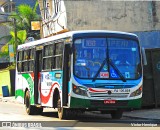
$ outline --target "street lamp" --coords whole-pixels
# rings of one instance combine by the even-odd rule
[[[17,31],[16,24],[16,20],[17,19],[13,18],[14,26],[15,38],[15,51],[16,53],[17,45]]]

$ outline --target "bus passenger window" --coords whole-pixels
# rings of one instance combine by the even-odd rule
[[[28,62],[24,62],[24,71],[28,71]]]
[[[62,54],[63,54],[63,44],[61,43],[57,43],[55,44],[56,52],[55,50],[55,55]]]
[[[24,55],[23,60],[28,60],[29,56],[28,54],[28,50],[26,50],[25,52],[24,50]]]
[[[54,47],[55,46],[51,45],[49,47],[49,56],[53,56],[54,52]]]
[[[55,58],[55,68],[57,69],[61,69],[62,67],[62,56],[59,56]]]
[[[17,68],[18,72],[21,72],[22,68],[22,53],[23,55],[22,51],[20,51],[18,52],[17,63]]]
[[[32,60],[30,61],[29,62],[29,71],[33,71],[34,67],[34,61]]]
[[[17,63],[17,68],[18,72],[21,72],[22,63],[20,62]]]
[[[31,49],[29,51],[29,59],[34,59],[34,51],[35,50]]]
[[[52,45],[46,45],[44,48],[44,56],[53,56],[54,52],[54,46]]]
[[[45,46],[44,49],[44,56],[49,56],[49,46]]]
[[[52,59],[53,58],[44,58],[43,69],[46,70],[50,70],[52,65],[51,63]]]
[[[19,53],[18,51],[18,61],[22,61],[22,58],[23,54],[21,50]]]

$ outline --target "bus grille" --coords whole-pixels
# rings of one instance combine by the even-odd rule
[[[128,94],[130,93],[111,93],[113,94],[104,93],[100,92],[102,93],[95,93],[89,92],[90,97],[98,97],[96,98],[101,97],[107,97],[120,98],[124,98],[128,97]]]

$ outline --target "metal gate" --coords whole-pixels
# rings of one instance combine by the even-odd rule
[[[155,48],[157,49],[146,49],[147,65],[148,66],[144,66],[144,81],[142,102],[142,106],[153,106],[157,107],[160,106],[160,48]]]

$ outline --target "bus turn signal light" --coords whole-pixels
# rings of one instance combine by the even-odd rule
[[[139,96],[142,92],[142,87],[141,85],[138,89],[131,93],[130,97]]]
[[[73,85],[73,92],[76,94],[84,96],[87,96],[87,93],[86,88],[85,88],[81,86],[79,86]]]

